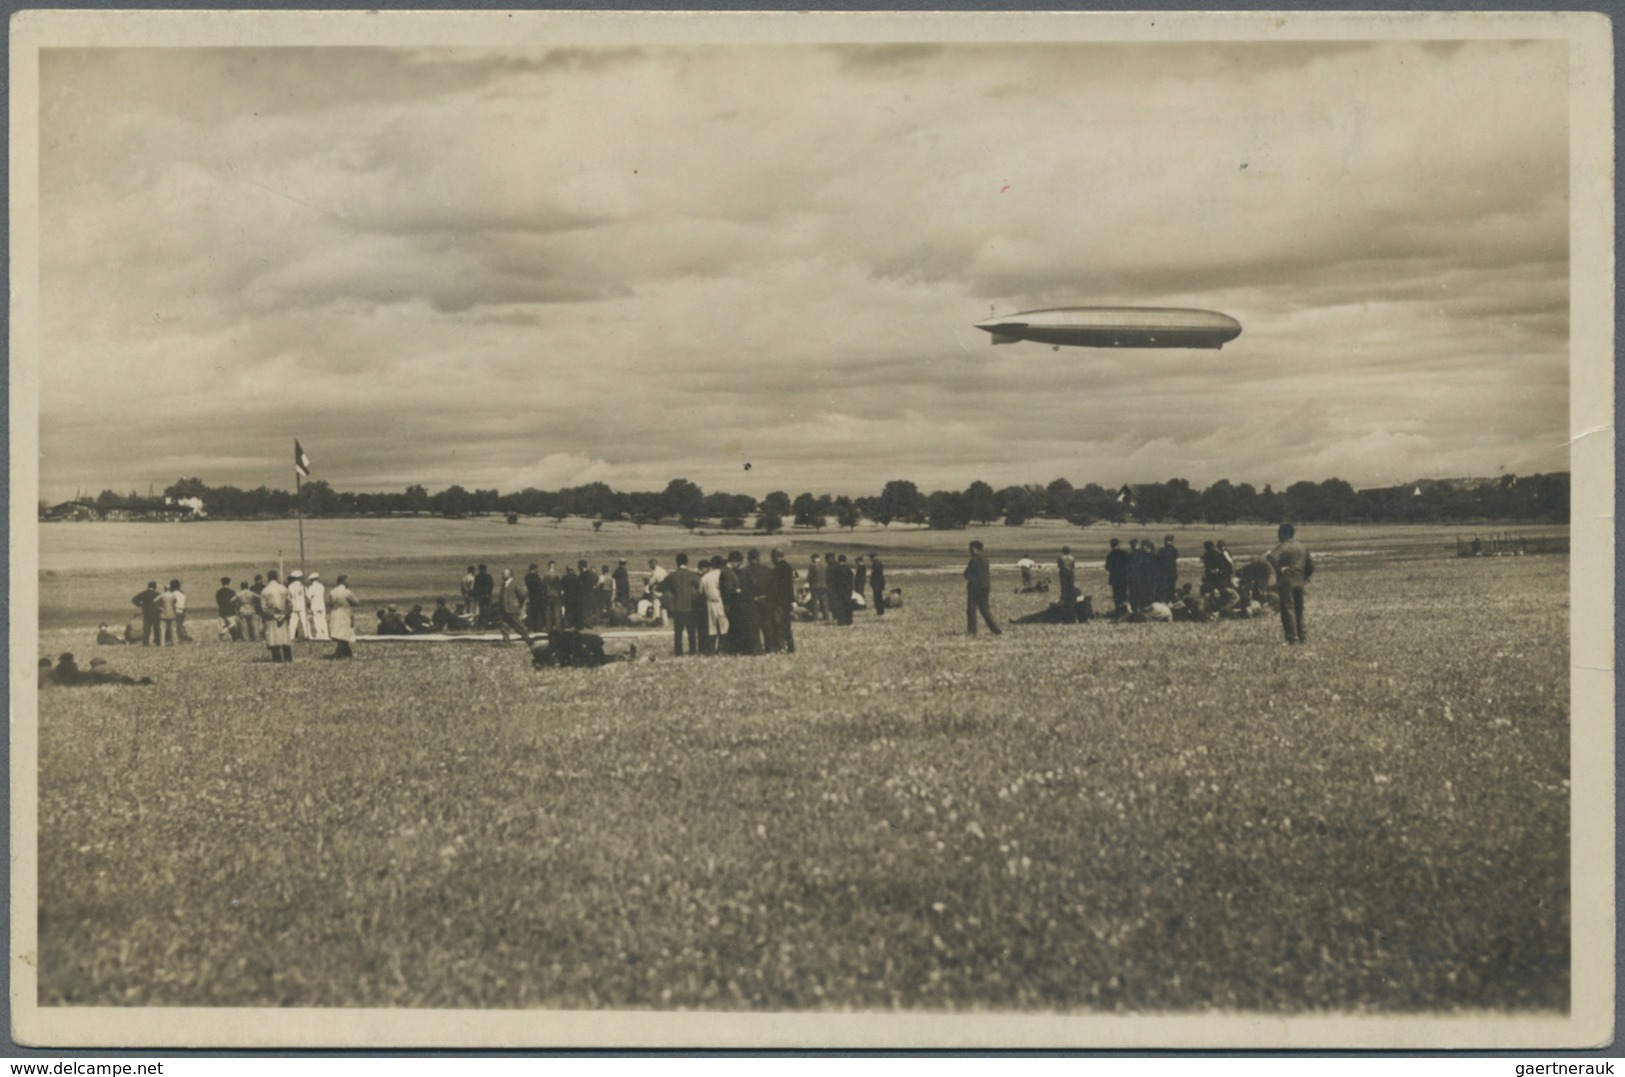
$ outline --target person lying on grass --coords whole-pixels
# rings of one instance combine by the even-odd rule
[[[530,647],[533,667],[538,669],[551,667],[592,668],[618,661],[635,661],[638,654],[637,644],[631,640],[614,638],[608,639],[593,633],[567,629],[557,629],[549,633],[547,640],[537,640]]]

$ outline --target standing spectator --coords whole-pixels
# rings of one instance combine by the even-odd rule
[[[261,574],[256,574],[253,583],[249,589],[257,596],[262,593],[265,586],[265,577]]]
[[[885,589],[886,581],[883,564],[878,553],[872,551],[870,555],[870,581],[872,593],[874,597],[874,605],[877,616],[883,616],[887,604],[885,600]]]
[[[235,637],[240,637],[241,633],[237,628],[237,620],[235,604],[236,591],[232,588],[230,576],[219,579],[221,585],[216,593],[217,613],[220,620],[220,629],[221,639],[229,641]]]
[[[730,552],[726,563],[721,567],[720,584],[728,624],[727,639],[727,652],[734,655],[759,654],[760,644],[752,618],[753,608],[753,595],[750,589],[750,582],[744,571],[742,554],[736,550]]]
[[[795,572],[786,559],[781,548],[775,547],[770,552],[771,567],[768,588],[768,615],[772,628],[771,650],[795,653],[791,614],[795,596]]]
[[[160,593],[157,601],[162,632],[161,631],[162,645],[173,645],[179,643],[178,624],[178,613],[181,601],[179,580],[171,580],[168,588]]]
[[[1076,623],[1076,605],[1078,597],[1075,576],[1076,571],[1075,560],[1069,546],[1063,546],[1057,564],[1060,587],[1060,612],[1062,623]]]
[[[1157,563],[1151,540],[1130,539],[1130,569],[1129,578],[1130,604],[1134,612],[1139,613],[1147,609],[1154,600],[1157,572]]]
[[[1306,644],[1304,616],[1304,585],[1312,576],[1314,569],[1312,558],[1304,545],[1295,539],[1295,527],[1287,522],[1278,528],[1278,544],[1265,558],[1276,573],[1282,625],[1286,644]]]
[[[142,621],[142,646],[162,645],[160,612],[158,602],[160,595],[156,581],[149,581],[145,590],[137,593],[132,599],[132,604],[139,609]]]
[[[573,593],[570,597],[570,607],[571,627],[583,632],[588,626],[592,608],[598,585],[598,578],[591,570],[586,559],[581,559],[578,563]]]
[[[524,587],[528,601],[526,613],[526,624],[532,632],[545,631],[547,597],[545,584],[541,576],[538,563],[531,563],[524,581]]]
[[[267,572],[265,585],[259,596],[262,615],[263,637],[272,655],[272,663],[291,663],[293,659],[291,643],[290,608],[287,589],[280,583],[277,572],[273,570]]]
[[[808,584],[810,592],[810,606],[813,616],[818,620],[829,620],[830,610],[827,567],[823,559],[816,553],[811,555],[808,573]]]
[[[1036,563],[1029,555],[1025,555],[1016,563],[1021,575],[1021,581],[1023,589],[1031,588],[1032,583],[1032,570],[1036,567]]]
[[[260,617],[259,594],[253,591],[246,581],[241,581],[234,599],[234,606],[241,639],[248,642],[255,642],[259,637]]]
[[[619,560],[612,575],[613,585],[613,595],[612,602],[619,605],[624,609],[631,609],[630,584],[629,573],[627,567],[627,560],[623,558]]]
[[[186,628],[187,610],[187,598],[179,580],[171,580],[171,587],[175,595],[177,642],[193,642]]]
[[[855,558],[854,569],[854,584],[853,591],[861,597],[867,590],[868,566],[863,555],[859,555]]]
[[[845,555],[826,555],[826,560],[834,559],[827,567],[827,585],[831,610],[838,625],[851,625],[853,621],[852,587],[853,583],[853,571],[846,561]]]
[[[1221,557],[1212,540],[1206,540],[1203,544],[1203,552],[1201,556],[1203,571],[1201,589],[1203,594],[1209,593],[1223,586],[1231,574],[1225,567],[1225,560]]]
[[[478,613],[475,595],[475,589],[477,581],[477,570],[475,565],[469,564],[461,581],[461,592],[464,610],[478,620]]]
[[[565,590],[564,581],[556,569],[556,562],[550,560],[543,578],[545,603],[544,610],[544,628],[548,631],[556,630],[565,623]]]
[[[1127,611],[1131,562],[1131,556],[1120,548],[1120,539],[1112,538],[1109,543],[1109,550],[1104,564],[1112,594],[1114,606],[1114,616],[1121,616]]]
[[[751,640],[755,649],[750,652],[754,654],[782,650],[779,640],[778,619],[773,611],[772,594],[774,586],[774,573],[772,568],[760,562],[759,550],[753,548],[747,551],[744,576],[748,579],[752,625]]]
[[[528,645],[532,642],[531,633],[522,620],[525,607],[526,593],[519,581],[514,578],[512,570],[504,567],[498,600],[499,625],[504,643],[509,640],[509,628],[515,629]]]
[[[695,611],[696,602],[700,599],[700,577],[688,567],[687,553],[678,553],[675,570],[665,574],[657,586],[664,599],[664,605],[669,614],[674,634],[674,656],[684,656],[684,641],[686,636],[689,656],[699,654],[699,630],[702,613]]]
[[[327,589],[320,579],[320,574],[312,571],[306,586],[306,600],[309,612],[311,639],[318,641],[328,641],[330,637]]]
[[[719,556],[705,563],[706,571],[701,575],[700,584],[705,604],[707,619],[706,628],[707,636],[702,641],[703,653],[710,654],[716,653],[720,640],[724,638],[729,630],[729,625],[721,582],[723,559]]]
[[[992,634],[999,635],[1003,632],[995,623],[990,611],[989,604],[991,588],[991,568],[981,540],[974,540],[969,543],[970,557],[963,574],[966,580],[967,592],[966,612],[967,620],[967,634],[977,635],[977,618],[978,611]]]
[[[331,608],[329,630],[331,638],[336,642],[335,652],[330,656],[334,659],[348,659],[354,656],[350,645],[356,640],[352,610],[360,605],[359,600],[347,585],[347,575],[340,574],[327,597]],[[444,608],[443,598],[440,607]]]
[[[1174,544],[1174,535],[1165,535],[1163,547],[1157,553],[1157,576],[1156,593],[1157,601],[1167,604],[1174,602],[1177,589],[1178,575],[1178,551]]]
[[[302,572],[298,569],[289,573],[289,581],[286,586],[289,609],[289,626],[291,640],[309,639],[308,609]]]
[[[494,608],[495,582],[485,564],[479,564],[473,587],[474,612],[476,623],[482,625]]]

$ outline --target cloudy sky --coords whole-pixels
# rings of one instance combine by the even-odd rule
[[[290,485],[293,435],[338,489],[395,490],[407,484],[553,488],[596,480],[643,490],[683,475],[709,490],[871,493],[898,476],[932,489],[986,482],[1290,481],[1338,476],[1358,485],[1567,467],[1569,175],[1566,44],[1116,44],[685,47],[544,50],[249,49],[55,50],[41,54],[41,489],[47,498],[198,476],[211,484]],[[1086,304],[1192,306],[1230,313],[1246,330],[1221,352],[996,347],[972,324],[992,312]]]

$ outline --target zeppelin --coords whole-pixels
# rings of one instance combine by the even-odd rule
[[[1021,312],[976,323],[976,327],[990,333],[994,344],[1014,343],[1023,340],[1059,346],[1122,348],[1185,348],[1218,349],[1241,334],[1241,323],[1226,315],[1206,310],[1171,308],[1099,307],[1068,307]]]

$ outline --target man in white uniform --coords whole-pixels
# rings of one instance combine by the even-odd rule
[[[289,631],[291,640],[310,639],[310,630],[303,575],[301,571],[295,570],[289,574],[289,581],[287,585]]]
[[[312,572],[305,588],[305,593],[310,615],[311,639],[324,642],[330,638],[327,613],[327,595],[325,585],[321,583],[319,573]]]

